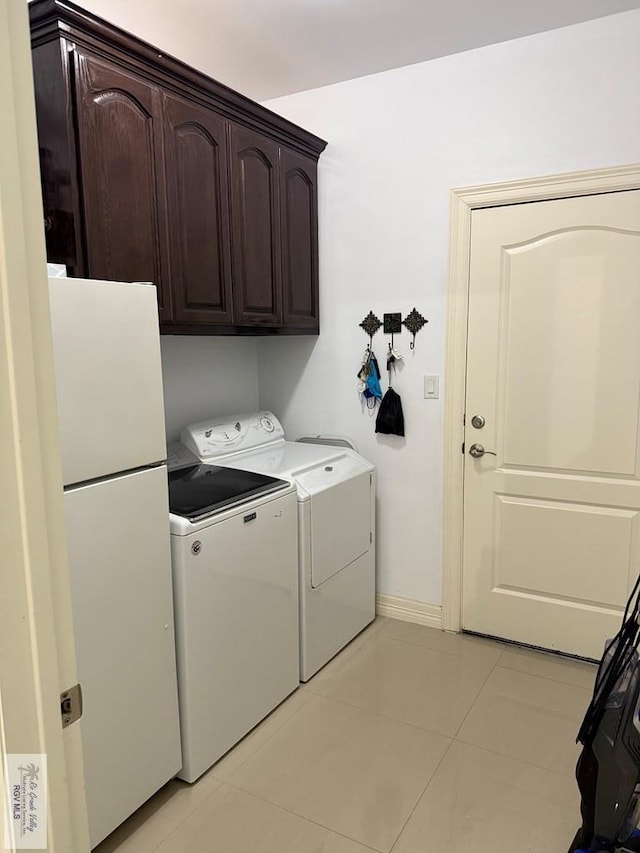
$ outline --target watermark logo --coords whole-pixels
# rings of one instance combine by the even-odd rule
[[[4,848],[23,849],[47,849],[47,763],[45,754],[20,754],[12,753],[5,755],[4,767],[5,775],[5,803]]]

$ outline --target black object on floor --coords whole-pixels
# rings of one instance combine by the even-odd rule
[[[581,799],[582,826],[575,838],[569,853],[580,850],[605,851],[640,850],[640,838],[636,833],[640,818],[640,664],[638,654],[640,636],[640,576],[627,603],[620,632],[606,646],[597,674],[593,695],[576,739],[584,745],[575,772]]]

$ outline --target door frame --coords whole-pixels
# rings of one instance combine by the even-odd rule
[[[62,729],[60,693],[77,682],[65,532],[46,263],[28,13],[25,0],[0,0],[0,110],[8,131],[0,135],[0,400],[0,428],[2,489],[0,493],[0,540],[3,544],[0,608],[0,847],[3,843],[5,812],[3,755],[41,752],[47,756],[48,823],[47,848],[50,852],[89,850],[80,731],[77,723]],[[10,838],[9,851],[16,849],[16,838]]]
[[[464,424],[467,360],[467,346],[471,229],[471,214],[475,209],[629,190],[640,189],[640,163],[625,166],[590,170],[515,181],[451,189],[450,252],[447,298],[447,331],[445,355],[444,473],[443,591],[442,629],[459,632],[462,628],[463,541],[464,457],[461,451],[464,435]]]

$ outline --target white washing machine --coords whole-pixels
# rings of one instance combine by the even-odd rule
[[[172,447],[169,462],[169,499],[182,760],[179,777],[192,783],[293,691],[299,685],[297,527],[296,487],[289,481],[242,470],[208,464],[183,464]]]
[[[216,418],[187,427],[182,432],[180,441],[201,460],[294,481],[297,491],[298,513],[298,552],[300,608],[300,679],[305,682],[375,618],[375,468],[351,448],[286,441],[282,426],[272,413],[264,411],[254,414]]]

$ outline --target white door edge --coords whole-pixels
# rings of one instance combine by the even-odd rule
[[[0,540],[3,544],[0,608],[0,661],[0,753],[47,754],[48,822],[47,849],[52,852],[89,850],[79,726],[72,725],[62,731],[59,693],[77,681],[63,515],[62,483],[54,384],[44,237],[27,4],[19,0],[0,0],[0,109],[7,132],[0,134],[0,394],[0,443],[2,447],[0,514]],[[0,805],[0,846],[3,842],[4,801]],[[16,849],[14,840],[7,849]]]
[[[451,189],[449,277],[447,295],[447,329],[445,355],[444,475],[443,588],[442,625],[443,630],[460,631],[462,626],[463,481],[464,459],[461,449],[464,436],[463,420],[465,409],[465,400],[470,243],[471,239],[471,214],[473,209],[636,189],[640,189],[640,163],[625,166],[590,170],[515,181]]]

